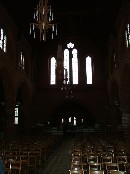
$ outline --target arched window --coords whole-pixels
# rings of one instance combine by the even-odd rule
[[[71,123],[72,118],[70,116],[69,119],[69,123]]]
[[[66,49],[64,51],[64,84],[69,84],[70,82],[70,69],[69,66],[70,68],[69,63],[70,65],[69,56],[69,51],[70,50]]]
[[[87,84],[92,84],[92,62],[91,57],[88,56],[86,59],[86,78]]]
[[[76,127],[76,117],[74,117],[74,124]]]
[[[74,47],[74,44],[70,42],[71,43],[67,44],[67,49],[64,50],[64,76],[65,82],[63,83],[70,84],[78,84],[78,64],[77,51]]]
[[[21,50],[20,57],[19,65],[23,70],[25,67],[25,65],[24,60],[25,62],[23,52]]]
[[[128,24],[127,24],[125,33],[126,41],[126,46],[129,47],[130,45],[130,25]]]
[[[78,63],[77,54],[77,50],[75,49],[73,49],[72,54],[73,54],[72,61],[72,65],[73,79],[73,84],[78,84]]]
[[[50,73],[50,84],[52,85],[56,84],[56,60],[53,56],[51,59]]]
[[[0,48],[5,52],[6,52],[7,40],[6,34],[5,33],[3,29],[1,27],[0,32]]]
[[[16,105],[15,108],[15,113],[14,124],[18,124],[19,111],[18,105]]]
[[[69,123],[71,123],[71,124],[76,126],[77,124],[77,122],[76,117],[69,117]]]
[[[63,83],[66,84],[78,84],[78,64],[77,51],[74,47],[74,46],[75,45],[70,42],[71,43],[67,44],[67,48],[64,50],[63,55]],[[57,80],[56,73],[56,65],[57,63],[55,58],[53,56],[50,61],[50,83],[51,85],[56,84],[56,78]]]
[[[78,84],[78,55],[77,49],[74,48],[74,44],[70,42],[71,43],[67,44],[67,48],[63,50],[63,64],[61,70],[62,68],[63,76],[61,79],[63,78],[62,82],[67,85],[73,85]],[[57,83],[58,78],[55,76],[57,76],[56,72],[58,71],[56,69],[57,65],[57,61],[55,57],[52,57],[50,60],[50,84],[53,85]],[[88,84],[92,84],[93,82],[92,83],[93,76],[92,71],[93,73],[92,64],[92,59],[89,55],[87,58],[86,56],[86,83]]]

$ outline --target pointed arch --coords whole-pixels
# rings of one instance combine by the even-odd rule
[[[87,56],[86,59],[86,78],[87,84],[92,84],[92,60],[90,56]]]
[[[56,58],[55,57],[51,57],[50,62],[50,83],[51,85],[55,85],[56,83]]]

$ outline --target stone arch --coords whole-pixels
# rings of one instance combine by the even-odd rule
[[[111,81],[110,88],[110,105],[116,104],[117,101],[118,103],[120,98],[119,95],[119,90],[118,81],[114,79]]]
[[[4,89],[3,82],[1,78],[1,75],[0,78],[0,102],[3,106],[5,102],[5,94]]]
[[[29,129],[30,112],[31,100],[32,95],[31,91],[30,86],[27,81],[21,81],[23,80],[19,81],[17,88],[16,97],[16,103],[18,106],[19,113],[18,118],[18,128],[17,132],[21,135],[24,135],[28,133]]]
[[[124,109],[129,109],[130,105],[130,64],[128,61],[127,64],[126,62],[122,68],[121,75],[121,108]]]
[[[11,124],[13,124],[14,109],[15,105],[15,78],[13,78],[13,75],[9,69],[3,66],[5,65],[1,64],[0,68],[0,72],[1,94],[3,96],[1,96],[2,108],[3,111],[2,112],[4,124],[3,131],[4,135],[6,131],[7,133],[9,128],[10,130]],[[13,133],[13,129],[12,127],[10,132],[12,131]]]
[[[129,12],[128,8],[128,4],[127,1],[124,1],[122,5],[122,8],[120,9],[120,13],[118,17],[116,27],[118,29],[116,29],[118,32],[117,42],[118,44],[118,49],[120,50],[121,54],[125,52],[126,47],[125,40],[125,33],[126,25],[128,17],[128,10]],[[121,57],[120,58],[121,60]]]
[[[5,121],[6,117],[6,113],[4,108],[5,102],[5,97],[3,85],[3,81],[1,80],[1,76],[0,79],[0,134],[4,133],[5,123],[6,119]]]
[[[15,101],[15,79],[12,72],[8,69],[6,68],[8,67],[1,66],[0,69],[0,78],[2,82],[4,96],[5,108],[6,112],[10,111],[9,110],[9,107],[14,107]]]
[[[66,120],[68,120],[69,117],[74,117],[72,118],[76,117],[78,127],[79,126],[94,126],[95,124],[95,119],[92,115],[83,105],[76,101],[71,100],[67,99],[69,100],[62,101],[62,103],[58,105],[56,109],[54,110],[50,119],[50,120],[56,127],[55,123],[58,123],[59,126],[61,122],[62,117],[63,118]],[[84,121],[82,125],[81,119],[85,120]]]
[[[113,78],[111,81],[110,88],[110,106],[109,108],[111,121],[113,133],[114,131],[116,134],[117,130],[118,132],[122,130],[122,112],[120,108],[121,100],[121,92],[120,83],[120,79]]]
[[[24,108],[25,109],[30,105],[31,95],[31,91],[30,86],[27,81],[26,81],[20,80],[22,81],[19,81],[16,94],[16,99],[19,100],[18,103],[20,101],[22,105]]]
[[[3,28],[6,33],[8,39],[7,40],[7,46],[8,52],[8,56],[12,63],[13,64],[15,64],[15,60],[16,62],[15,58],[16,56],[14,55],[16,48],[15,43],[20,40],[21,35],[19,30],[16,25],[15,25],[10,17],[10,16],[7,11],[2,5],[1,3],[0,8],[0,24],[2,28]]]

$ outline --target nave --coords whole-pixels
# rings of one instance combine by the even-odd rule
[[[56,148],[56,149],[50,156],[46,162],[41,168],[38,172],[38,174],[69,174],[70,167],[71,163],[71,150],[73,149],[74,145],[74,137],[70,135],[66,135],[62,140],[62,141]]]
[[[117,136],[116,138],[111,135],[105,135],[97,133],[91,133],[87,134],[82,132],[78,133],[79,132],[71,133],[70,132],[66,134],[44,134],[38,137],[38,135],[34,137],[27,137],[7,140],[1,140],[0,146],[1,158],[3,162],[5,170],[5,174],[66,174],[97,174],[98,171],[101,174],[114,174],[111,172],[115,171],[118,172],[115,174],[126,174],[130,173],[130,141],[125,141],[122,136]]]

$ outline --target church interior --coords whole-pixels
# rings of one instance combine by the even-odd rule
[[[0,0],[0,104],[0,156],[5,168],[5,174],[73,174],[115,174],[122,174],[130,172],[130,104],[129,94],[130,82],[129,76],[130,52],[130,0],[115,0],[103,1],[90,0],[84,1],[64,0],[60,1],[56,0],[23,0],[20,2],[13,0]],[[106,162],[103,162],[105,156],[110,157],[111,164],[116,164],[117,169],[110,170]],[[13,167],[16,161],[20,167]],[[91,166],[94,161],[97,168]],[[29,157],[24,161],[22,157]]]

